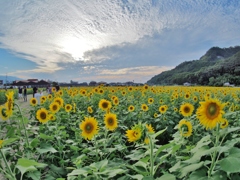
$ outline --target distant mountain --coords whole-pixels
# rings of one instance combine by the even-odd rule
[[[182,85],[186,82],[193,84],[204,85],[222,86],[224,82],[228,82],[231,84],[240,85],[240,46],[236,46],[234,47],[224,48],[214,47],[210,48],[199,60],[186,61],[180,64],[173,69],[168,71],[165,71],[155,76],[146,82],[149,84],[162,85],[175,85],[173,84]]]
[[[16,80],[21,80],[23,79],[13,76],[1,76],[0,74],[0,80],[3,80],[4,85],[5,84],[7,79],[8,83],[11,83]]]

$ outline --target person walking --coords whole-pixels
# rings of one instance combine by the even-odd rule
[[[21,85],[18,89],[18,99],[24,98],[23,97],[22,92],[22,88]]]
[[[27,89],[25,85],[24,87],[23,94],[24,102],[27,102]]]
[[[36,86],[34,86],[33,89],[33,97],[35,97],[35,93],[37,93],[37,89],[38,90]]]

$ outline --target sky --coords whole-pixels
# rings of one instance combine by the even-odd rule
[[[123,82],[132,81],[144,84],[154,76],[164,71],[172,69],[182,62],[199,59],[212,47],[216,46],[221,48],[240,45],[240,0],[136,0],[30,0],[0,0],[0,75],[7,76],[14,76],[25,80],[32,78],[62,82],[70,82],[70,80],[81,82],[99,81],[112,82]]]

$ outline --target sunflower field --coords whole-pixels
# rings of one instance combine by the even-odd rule
[[[240,179],[240,102],[240,88],[217,87],[150,86],[146,85],[139,87],[130,86],[122,87],[107,87],[103,86],[62,88],[58,91],[53,88],[53,93],[40,97],[40,102],[34,98],[30,99],[31,109],[23,110],[14,100],[14,91],[5,92],[6,103],[0,106],[1,129],[0,138],[0,173],[4,178],[12,180],[66,180],[97,179],[129,180],[133,179],[142,180],[175,180],[184,179],[197,180]]]

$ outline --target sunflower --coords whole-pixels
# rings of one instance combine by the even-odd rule
[[[155,101],[154,100],[153,98],[148,98],[148,103],[151,104]]]
[[[60,89],[57,93],[57,95],[62,96],[63,95],[63,91],[61,90]]]
[[[119,104],[119,100],[116,96],[113,101],[114,106],[115,105],[118,105]]]
[[[49,116],[48,111],[44,108],[40,108],[42,109],[37,110],[36,115],[37,119],[42,123],[44,123],[44,124],[48,122],[49,118]]]
[[[149,124],[146,124],[146,127],[149,133],[155,133],[155,132],[151,124],[147,125]]]
[[[93,113],[93,110],[91,106],[90,105],[87,109],[88,113],[91,113],[89,114]]]
[[[52,87],[52,92],[56,92],[56,88],[54,87]]]
[[[61,97],[56,97],[54,100],[54,102],[56,102],[61,106],[59,107],[63,107],[64,101]]]
[[[4,140],[0,140],[0,148],[2,148],[2,143],[3,145]]]
[[[184,119],[183,119],[179,122],[178,127],[180,131],[180,134],[185,137],[188,137],[192,135],[192,126],[191,122],[188,121]]]
[[[52,102],[49,107],[50,111],[53,113],[55,113],[59,111],[60,109],[60,105],[56,102]]]
[[[197,117],[202,125],[206,127],[206,129],[213,129],[215,126],[216,128],[217,123],[220,123],[222,119],[222,115],[226,112],[223,111],[225,104],[221,104],[221,103],[219,100],[215,99],[206,99],[206,101],[202,102],[200,102],[201,106],[198,108],[196,113],[197,115]]]
[[[73,103],[73,111],[75,114],[76,110],[76,103]]]
[[[36,106],[38,104],[38,100],[36,98],[32,98],[30,99],[30,103],[32,106]]]
[[[54,114],[49,114],[49,120],[53,121],[57,119],[56,118]]]
[[[158,114],[156,113],[154,113],[154,118],[157,118],[158,116]]]
[[[99,108],[106,111],[110,109],[111,107],[111,102],[107,100],[103,99],[101,99],[99,103]]]
[[[194,108],[195,107],[191,104],[189,103],[185,103],[181,105],[180,108],[180,113],[185,117],[191,116],[193,112]]]
[[[168,107],[167,105],[163,105],[159,107],[159,111],[162,115],[163,114],[167,111]]]
[[[149,144],[150,140],[147,136],[144,140],[145,145],[146,144]]]
[[[85,120],[83,121],[82,122],[79,126],[82,131],[82,134],[81,135],[86,139],[91,140],[95,134],[96,135],[98,132],[98,124],[97,120],[93,117],[85,117]]]
[[[139,128],[134,128],[136,129],[127,130],[125,135],[127,136],[129,142],[134,142],[138,141],[141,137],[142,133],[142,130]]]
[[[45,96],[41,96],[40,99],[41,103],[44,103],[47,99],[47,97]]]
[[[104,92],[104,90],[103,89],[99,89],[99,94],[103,94]]]
[[[141,107],[142,110],[144,111],[148,111],[148,106],[146,104],[142,104]]]
[[[228,125],[228,120],[227,119],[223,119],[222,118],[220,127],[223,129],[227,127]]]
[[[65,110],[66,112],[70,112],[72,109],[72,105],[70,104],[66,104],[65,106]]]
[[[52,94],[48,94],[47,98],[50,100],[52,99]]]
[[[105,114],[104,121],[105,125],[108,130],[113,131],[118,127],[118,123],[116,114],[108,113],[109,114]]]
[[[194,102],[197,102],[198,100],[197,96],[194,96],[193,99]]]
[[[128,108],[128,111],[131,112],[135,110],[135,107],[132,105],[131,104]]]
[[[122,91],[122,95],[125,96],[126,95],[126,91]]]
[[[130,92],[133,91],[133,87],[129,86],[131,87],[128,87],[128,91]]]
[[[143,87],[144,90],[148,90],[149,88],[149,87],[146,83]]]
[[[5,96],[7,97],[7,101],[5,105],[9,113],[12,115],[12,111],[14,102],[14,92],[12,91],[10,91],[6,93]]]
[[[190,93],[188,91],[184,96],[185,99],[189,99],[190,97]]]
[[[9,117],[10,112],[8,112],[7,108],[4,106],[0,106],[0,116],[2,120],[8,120],[10,116]]]

